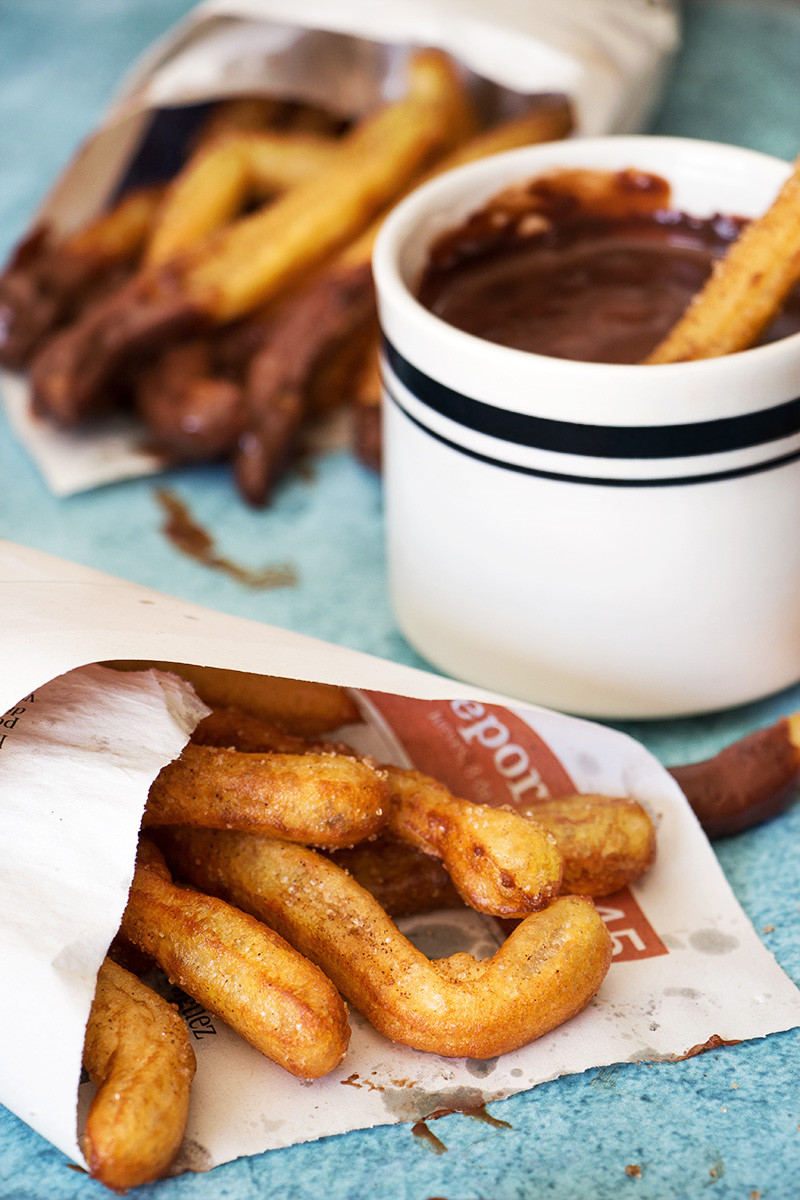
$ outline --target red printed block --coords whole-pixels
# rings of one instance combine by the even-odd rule
[[[602,897],[595,901],[598,912],[605,922],[612,938],[613,962],[624,962],[641,960],[667,954],[668,950],[655,932],[628,887],[610,896]]]
[[[498,807],[530,805],[536,800],[573,793],[576,789],[568,773],[544,741],[511,710],[470,700],[426,701],[370,691],[369,699],[390,726],[417,769],[434,777],[462,798]]]

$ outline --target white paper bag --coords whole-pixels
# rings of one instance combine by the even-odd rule
[[[658,97],[679,35],[676,9],[671,0],[645,4],[638,0],[471,0],[393,0],[392,4],[345,0],[334,5],[312,0],[212,0],[200,5],[145,53],[130,71],[100,126],[87,138],[34,217],[65,233],[80,226],[101,210],[131,169],[139,170],[153,112],[254,90],[321,104],[354,118],[394,97],[403,85],[403,66],[411,48],[427,44],[449,51],[463,66],[467,79],[480,83],[481,100],[495,116],[512,111],[533,94],[556,93],[571,97],[578,133],[591,134],[630,132],[641,129]],[[120,416],[77,431],[64,431],[32,416],[25,377],[3,372],[0,387],[9,421],[55,495],[62,496],[162,470],[163,460],[148,448],[140,424]]]

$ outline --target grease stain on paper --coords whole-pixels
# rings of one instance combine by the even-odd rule
[[[204,1173],[212,1169],[213,1159],[206,1147],[196,1140],[186,1138],[182,1144],[178,1154],[169,1171],[169,1176],[176,1176],[187,1172],[196,1173]]]
[[[467,1071],[472,1075],[478,1078],[485,1078],[494,1072],[497,1066],[498,1057],[483,1060],[466,1059],[464,1064]]]
[[[434,1114],[442,1115],[479,1109],[485,1104],[485,1098],[478,1088],[458,1087],[429,1092],[423,1087],[413,1085],[391,1090],[384,1089],[382,1099],[385,1107],[398,1121],[421,1121],[432,1119]]]
[[[690,946],[700,953],[715,956],[724,955],[732,952],[738,948],[740,942],[734,936],[712,928],[695,930],[688,938]]]
[[[407,1079],[393,1079],[387,1084],[380,1084],[354,1073],[340,1081],[345,1085],[380,1092],[384,1107],[399,1123],[412,1123],[412,1134],[436,1154],[444,1153],[448,1147],[429,1128],[427,1122],[458,1114],[499,1129],[511,1129],[510,1123],[494,1116],[488,1112],[485,1099],[478,1088],[460,1087],[430,1091]],[[489,1071],[494,1069],[495,1061],[489,1059]]]

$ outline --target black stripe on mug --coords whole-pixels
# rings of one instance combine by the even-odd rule
[[[399,411],[419,429],[450,449],[487,465],[535,477],[567,483],[622,488],[673,487],[726,481],[776,469],[800,460],[800,449],[771,459],[721,471],[681,476],[670,476],[646,478],[585,476],[543,469],[498,459],[453,441],[423,423],[407,410],[384,380],[385,390]]]
[[[383,348],[386,359],[396,377],[423,405],[465,428],[515,445],[567,454],[610,459],[654,459],[691,457],[744,449],[766,444],[800,432],[800,397],[754,413],[679,425],[653,426],[602,426],[563,421],[505,410],[456,392],[425,374],[406,359],[384,337]]]

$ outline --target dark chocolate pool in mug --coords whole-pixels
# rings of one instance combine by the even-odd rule
[[[670,207],[670,186],[660,177],[633,169],[611,173],[576,169],[557,171],[501,192],[459,226],[441,236],[433,246],[417,293],[421,302],[437,316],[463,331],[510,348],[566,359],[619,364],[642,362],[673,326],[744,225],[743,218],[718,214],[699,218]],[[800,330],[800,294],[796,290],[760,341],[773,341]]]

